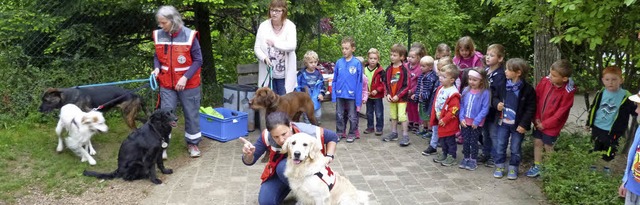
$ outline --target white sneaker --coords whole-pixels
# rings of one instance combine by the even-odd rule
[[[163,160],[167,160],[168,158],[167,152],[166,149],[164,149],[162,154],[162,158]]]
[[[197,145],[188,145],[188,150],[191,157],[194,158],[200,157],[200,151]]]

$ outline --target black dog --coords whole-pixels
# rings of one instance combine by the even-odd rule
[[[93,176],[102,179],[122,178],[127,181],[148,178],[155,184],[162,184],[161,180],[157,178],[156,171],[156,163],[162,174],[172,174],[173,171],[164,167],[162,156],[162,150],[167,147],[169,140],[169,135],[173,127],[176,127],[178,119],[172,110],[166,108],[155,111],[151,116],[148,122],[138,129],[131,133],[125,141],[121,145],[118,156],[118,167],[113,173],[99,173],[86,170],[82,173],[86,176]]]
[[[105,105],[100,111],[104,113],[116,106],[120,107],[123,113],[123,116],[128,126],[132,129],[136,129],[135,120],[138,112],[142,110],[146,119],[147,113],[143,108],[144,107],[142,99],[134,93],[120,87],[114,86],[96,86],[98,87],[75,88],[48,88],[44,93],[42,97],[42,103],[39,108],[39,111],[44,113],[49,112],[55,109],[58,109],[67,104],[74,104],[81,108],[85,113],[101,105]],[[117,98],[119,99],[107,104],[106,103]]]

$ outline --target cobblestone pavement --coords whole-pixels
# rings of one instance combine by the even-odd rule
[[[382,142],[378,136],[361,134],[361,138],[352,143],[347,143],[343,140],[337,146],[336,157],[331,167],[346,177],[359,189],[371,192],[370,201],[372,205],[386,205],[401,204],[405,205],[426,204],[548,204],[535,180],[522,175],[527,171],[521,169],[518,180],[496,179],[492,176],[493,169],[481,166],[475,171],[460,170],[457,166],[445,167],[432,161],[433,156],[422,156],[420,152],[426,148],[427,141],[410,133],[412,145],[405,147],[400,147],[397,142]],[[153,187],[142,204],[187,204],[248,205],[256,204],[260,183],[260,176],[265,164],[258,162],[253,166],[245,166],[240,160],[242,143],[238,140],[222,143],[207,139],[202,145],[202,158],[193,159],[186,165],[174,170],[174,174],[164,177],[164,184]],[[324,102],[322,122],[322,127],[335,130],[335,105]],[[258,131],[250,132],[249,138],[253,143],[258,136]],[[359,124],[360,132],[366,127],[366,120],[361,118]],[[461,157],[461,146],[458,147],[458,161]],[[384,132],[388,133],[390,128],[386,124]],[[292,203],[290,198],[287,203]]]

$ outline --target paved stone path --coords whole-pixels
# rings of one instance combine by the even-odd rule
[[[405,205],[426,204],[548,204],[535,180],[522,175],[527,170],[520,170],[519,180],[495,179],[492,175],[493,169],[481,166],[475,171],[460,170],[457,166],[445,167],[432,161],[433,156],[422,156],[420,152],[426,148],[427,141],[411,134],[411,145],[407,147],[399,147],[397,142],[382,142],[378,136],[361,134],[361,139],[349,144],[343,140],[337,145],[336,157],[331,167],[346,177],[359,189],[371,192],[370,201],[372,205],[388,205],[401,204]],[[184,166],[174,170],[174,174],[164,177],[164,184],[153,187],[142,204],[191,204],[246,205],[258,204],[257,199],[260,182],[260,176],[265,164],[258,162],[253,166],[245,166],[240,160],[242,143],[238,140],[223,143],[206,139],[202,146],[203,157],[197,159],[193,159]],[[335,126],[335,105],[324,102],[322,122],[322,126],[334,130]],[[253,142],[257,139],[258,132],[251,132],[248,139]],[[359,127],[362,132],[366,126],[366,119],[360,119]],[[458,151],[458,159],[462,157],[460,145]],[[389,127],[385,126],[385,133],[389,133]]]

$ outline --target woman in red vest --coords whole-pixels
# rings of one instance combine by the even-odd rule
[[[198,32],[185,27],[180,14],[173,6],[161,6],[155,15],[160,28],[152,33],[155,46],[154,63],[154,70],[152,74],[156,75],[160,86],[160,90],[161,108],[170,108],[175,109],[179,100],[183,108],[185,123],[185,140],[191,157],[199,157],[200,153],[198,145],[201,140],[201,135],[199,121],[199,112],[201,96],[200,77],[200,73],[202,62],[202,55],[198,39],[196,37]],[[166,160],[166,149],[162,157]]]
[[[242,138],[244,142],[242,160],[245,165],[251,166],[262,156],[267,149],[271,150],[269,153],[269,160],[261,176],[262,182],[259,194],[259,205],[281,204],[290,191],[288,181],[284,175],[287,154],[280,154],[281,147],[286,139],[296,133],[305,133],[318,138],[323,142],[322,151],[328,159],[329,163],[334,160],[335,148],[339,138],[335,132],[318,127],[314,125],[304,123],[290,122],[288,115],[282,112],[276,112],[269,114],[266,118],[266,128],[254,144]]]

